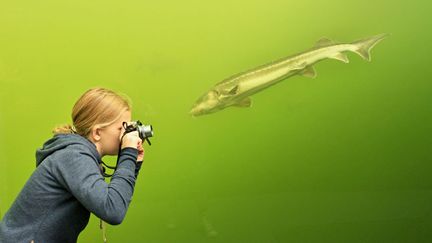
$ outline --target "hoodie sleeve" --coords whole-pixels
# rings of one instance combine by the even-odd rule
[[[120,224],[123,220],[132,198],[138,169],[136,163],[138,150],[133,148],[126,148],[121,151],[117,168],[113,175],[109,184],[105,182],[103,177],[100,172],[95,159],[89,154],[79,151],[68,151],[61,154],[62,158],[57,158],[60,162],[54,167],[53,172],[63,186],[88,210],[103,220],[113,225]]]
[[[136,162],[135,177],[138,178],[139,172],[142,166],[143,162],[144,161],[138,161]]]

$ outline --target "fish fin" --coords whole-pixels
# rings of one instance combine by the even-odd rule
[[[354,52],[361,56],[364,59],[368,61],[371,61],[370,50],[379,42],[388,36],[388,34],[382,34],[378,35],[361,40],[352,43],[355,47],[356,45],[356,50],[354,50]]]
[[[237,86],[236,84],[235,86],[229,89],[224,90],[223,95],[228,96],[234,95],[238,92],[239,88],[238,84]]]
[[[329,57],[329,58],[334,59],[341,61],[345,63],[349,63],[349,59],[348,59],[347,55],[341,52],[338,52],[340,53],[336,53],[335,55]]]
[[[301,76],[309,77],[311,78],[315,78],[316,76],[317,75],[315,70],[313,66],[308,66],[304,68],[300,73]]]
[[[248,97],[246,98],[245,98],[241,100],[240,101],[233,104],[233,106],[246,108],[247,107],[251,107],[252,103],[251,99]]]
[[[320,47],[327,46],[335,44],[335,42],[329,39],[324,37],[325,38],[322,38],[316,42],[315,47]]]
[[[293,67],[293,70],[302,70],[306,68],[307,68],[308,64],[307,62],[304,62],[299,65],[295,67]]]

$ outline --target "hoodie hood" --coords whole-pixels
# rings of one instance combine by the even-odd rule
[[[82,146],[86,147],[91,153],[98,161],[100,164],[101,159],[95,145],[89,140],[79,135],[75,134],[57,134],[52,138],[45,142],[42,148],[38,149],[36,152],[36,167],[47,157],[53,153],[57,151],[65,148],[72,145],[81,147]]]

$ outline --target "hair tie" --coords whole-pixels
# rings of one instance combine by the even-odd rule
[[[71,124],[70,129],[73,134],[77,134],[77,131],[74,125],[72,125]]]

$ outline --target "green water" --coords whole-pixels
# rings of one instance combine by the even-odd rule
[[[102,86],[128,94],[133,101],[133,118],[153,124],[156,133],[151,147],[147,146],[145,160],[127,216],[121,225],[108,227],[109,242],[411,242],[432,242],[432,154],[432,92],[431,75],[432,33],[429,26],[431,4],[424,1],[397,2],[388,0],[364,1],[188,1],[27,1],[0,1],[0,212],[2,217],[35,168],[34,151],[52,136],[50,132],[55,125],[69,122],[72,105],[84,91],[91,87]],[[230,75],[309,48],[323,36],[344,42],[348,42],[380,33],[392,34],[372,50],[372,62],[368,63],[355,54],[349,54],[350,64],[328,59],[315,65],[318,76],[314,79],[294,77],[253,96],[253,108],[232,108],[195,119],[187,115],[194,101],[211,86]],[[97,219],[93,217],[78,242],[102,242]]]

